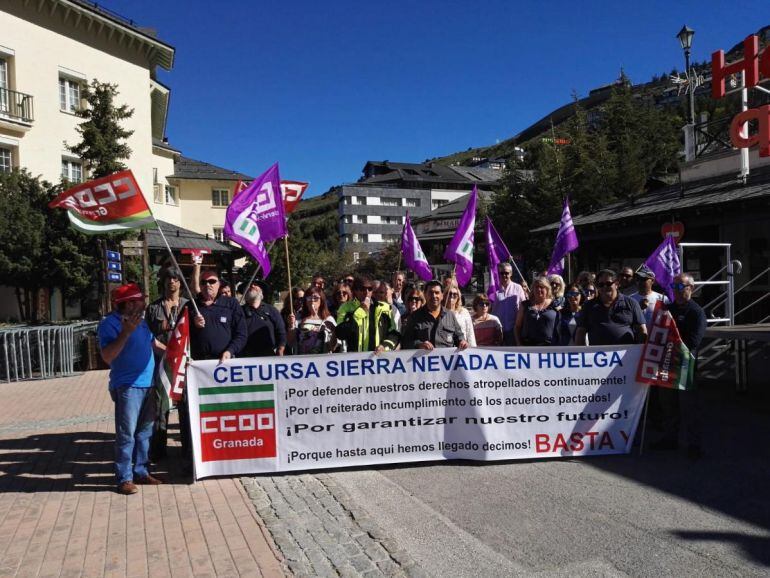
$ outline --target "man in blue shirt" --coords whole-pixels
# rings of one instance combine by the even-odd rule
[[[138,492],[136,484],[156,485],[162,483],[148,473],[150,439],[153,432],[155,413],[152,384],[154,367],[153,344],[162,350],[162,345],[156,342],[144,318],[145,299],[140,287],[133,282],[113,289],[112,300],[116,309],[100,321],[98,335],[102,358],[110,367],[109,391],[115,405],[116,438],[115,447],[115,467],[118,493],[129,495]]]

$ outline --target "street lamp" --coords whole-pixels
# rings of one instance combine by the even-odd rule
[[[677,37],[684,52],[686,65],[686,73],[688,81],[688,85],[690,96],[689,102],[690,106],[689,123],[694,126],[695,122],[695,102],[694,98],[695,86],[695,80],[690,69],[690,56],[692,41],[695,31],[685,25],[677,35]]]

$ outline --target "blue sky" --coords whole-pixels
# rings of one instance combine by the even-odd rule
[[[684,69],[683,53],[675,36],[684,23],[696,30],[692,58],[703,62],[717,49],[728,49],[768,23],[765,1],[536,2],[492,1],[465,2],[453,1],[299,1],[107,0],[100,3],[142,25],[157,28],[160,38],[177,48],[175,68],[158,76],[173,91],[167,133],[171,143],[188,156],[256,176],[279,160],[282,178],[311,181],[310,195],[321,194],[334,185],[357,180],[367,159],[413,162],[507,139],[571,99],[572,92],[584,97],[590,89],[613,81],[622,67],[633,82],[643,82],[674,67]]]

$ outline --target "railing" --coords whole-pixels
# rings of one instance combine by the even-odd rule
[[[6,382],[33,379],[43,379],[73,375],[75,371],[75,365],[80,362],[83,342],[89,332],[95,331],[98,322],[82,322],[64,325],[30,326],[14,326],[0,329],[0,378]]]
[[[27,123],[33,123],[34,117],[33,96],[4,88],[0,88],[0,117],[6,117]]]

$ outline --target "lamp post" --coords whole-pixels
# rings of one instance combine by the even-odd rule
[[[695,88],[695,83],[690,68],[690,56],[692,41],[695,31],[685,25],[677,35],[677,37],[684,52],[686,67],[686,73],[688,81],[689,95],[689,124],[695,125],[695,100],[694,96]]]

